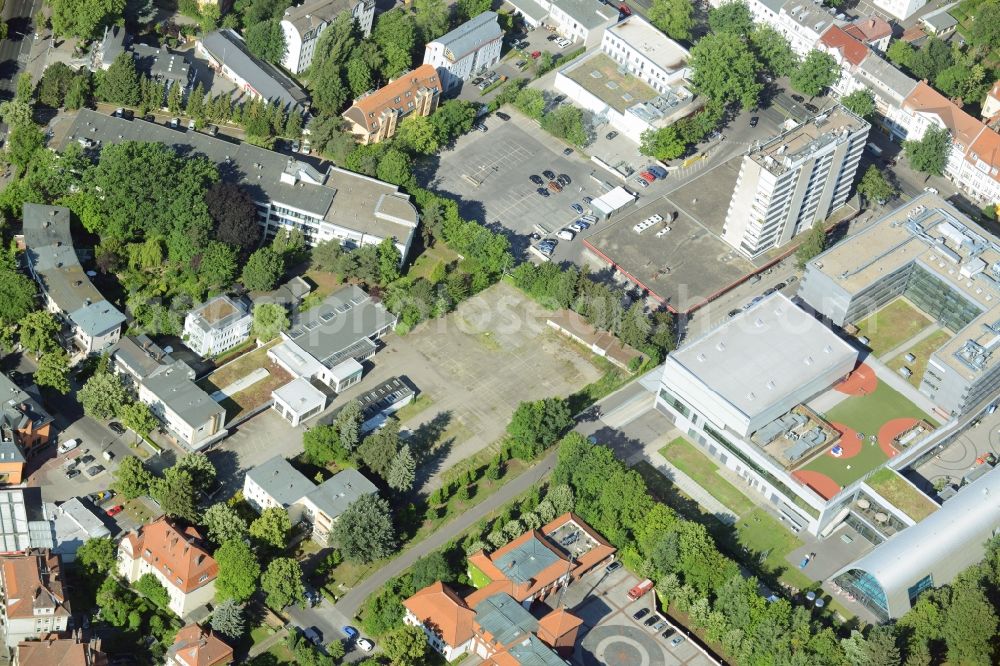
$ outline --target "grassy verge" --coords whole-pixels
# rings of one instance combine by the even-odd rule
[[[911,485],[894,470],[887,468],[883,468],[867,479],[866,483],[880,495],[904,512],[915,521],[919,522],[937,510],[937,504]]]
[[[738,515],[742,515],[751,511],[755,504],[738,489],[718,474],[718,466],[683,438],[678,437],[660,449],[661,455],[692,479],[728,508]]]
[[[406,421],[415,416],[429,407],[434,403],[434,399],[422,392],[411,402],[396,412],[395,416],[401,423]]]
[[[896,299],[857,323],[858,335],[869,338],[868,346],[876,357],[880,357],[897,346],[910,339],[932,323],[930,319],[902,299]]]

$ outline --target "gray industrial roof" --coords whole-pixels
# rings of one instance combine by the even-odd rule
[[[534,633],[538,628],[538,620],[518,602],[506,593],[498,593],[486,598],[476,606],[476,622],[483,630],[491,635],[496,643],[508,645],[521,638]]]
[[[984,544],[1000,525],[1000,466],[976,481],[964,487],[939,509],[920,522],[896,534],[862,557],[842,569],[831,579],[853,569],[867,571],[880,583],[887,598],[890,615],[897,617],[909,609],[908,589],[925,576],[932,573],[934,587],[946,584],[961,570],[982,558]]]
[[[293,81],[274,66],[253,56],[247,49],[244,41],[236,32],[228,28],[223,28],[202,37],[201,46],[216,60],[222,63],[246,82],[266,100],[280,101],[287,105],[296,106],[304,106],[308,104],[308,94]]]
[[[947,10],[947,7],[923,16],[921,20],[933,29],[937,34],[948,30],[956,26],[958,22]]]
[[[359,471],[353,468],[348,468],[343,470],[324,482],[307,494],[308,499],[333,520],[345,512],[349,505],[364,495],[378,493],[377,487]]]
[[[144,334],[136,336],[124,336],[110,349],[110,356],[117,362],[121,362],[141,379],[155,372],[163,365],[173,363],[174,359]]]
[[[532,533],[524,542],[506,552],[494,560],[494,564],[512,581],[519,584],[523,584],[536,579],[540,573],[552,565],[560,561],[565,561],[547,544],[542,542]]]
[[[857,357],[857,351],[840,338],[832,331],[778,292],[739,314],[701,337],[670,353],[670,357],[722,398],[745,414],[751,416],[761,413],[832,367]]]
[[[535,635],[530,635],[527,639],[508,648],[508,652],[516,659],[518,664],[536,666],[565,666],[566,662],[551,648]]]
[[[70,231],[69,212],[68,208],[25,203],[23,209],[23,232],[27,258],[33,273],[43,289],[62,311],[82,330],[92,336],[99,336],[121,325],[125,320],[125,316],[103,298],[84,271],[75,252]]]
[[[503,32],[499,25],[497,13],[491,11],[486,11],[467,21],[434,41],[440,43],[453,54],[454,60],[459,60],[469,53],[494,40],[503,36]]]
[[[351,11],[359,4],[359,0],[307,0],[300,5],[291,7],[285,10],[282,21],[291,24],[302,35],[316,28],[323,22],[330,22],[342,12]]]
[[[257,203],[281,202],[349,229],[382,237],[408,238],[417,224],[417,212],[406,196],[396,186],[342,169],[332,168],[324,176],[305,163],[247,143],[234,143],[199,132],[179,130],[139,119],[129,120],[83,109],[78,114],[60,149],[81,138],[108,143],[127,141],[159,142],[172,147],[180,153],[203,155],[218,165],[222,179],[243,186]],[[302,177],[294,184],[282,181],[282,174],[291,169]],[[392,216],[405,218],[406,224],[393,223]]]
[[[374,336],[380,330],[396,322],[396,317],[387,311],[381,304],[374,301],[359,287],[350,285],[330,295],[319,305],[296,316],[289,331],[284,334],[301,348],[329,367],[343,359],[339,353]]]
[[[282,456],[278,455],[255,467],[246,473],[247,477],[251,479],[279,504],[286,507],[292,505],[315,488],[314,484],[295,468]]]
[[[64,556],[74,554],[88,539],[106,537],[112,535],[110,531],[89,501],[83,501],[79,498],[74,497],[57,506],[53,504],[47,504],[46,509],[50,522],[54,545],[53,552]]]
[[[145,73],[154,78],[177,82],[183,85],[187,83],[190,72],[190,67],[186,54],[172,52],[163,45],[159,48],[137,43],[131,46],[135,59],[137,71]]]

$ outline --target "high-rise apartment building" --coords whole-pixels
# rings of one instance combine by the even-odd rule
[[[808,230],[816,220],[823,220],[847,201],[870,127],[868,122],[841,106],[837,106],[782,134],[745,154],[726,219],[722,238],[747,257],[754,258],[789,241],[800,232]]]

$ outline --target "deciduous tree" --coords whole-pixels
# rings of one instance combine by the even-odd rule
[[[281,304],[271,303],[260,303],[254,306],[253,314],[252,333],[263,343],[276,337],[282,331],[287,330],[290,324],[285,308]]]
[[[214,223],[214,235],[216,239],[239,249],[242,255],[247,256],[260,242],[260,226],[257,220],[257,209],[252,198],[246,190],[234,183],[218,181],[207,190],[204,196],[208,211]]]
[[[163,478],[155,480],[151,488],[151,493],[165,515],[181,518],[193,522],[197,521],[198,515],[196,497],[197,491],[191,474],[187,470],[175,466],[165,470]]]
[[[405,625],[392,631],[383,638],[381,645],[383,653],[389,658],[393,666],[419,666],[426,663],[428,645],[426,636],[422,628],[409,625]]]
[[[251,291],[266,291],[274,288],[282,277],[284,270],[284,261],[271,247],[264,247],[257,250],[250,255],[244,267],[242,274],[242,280],[245,287]]]
[[[749,35],[753,28],[753,18],[747,5],[742,0],[724,3],[710,10],[708,15],[709,27],[713,33],[721,33],[726,32],[736,35]]]
[[[864,87],[841,98],[841,102],[847,109],[862,117],[867,119],[872,117],[876,111],[875,106],[874,97],[870,90]]]
[[[811,97],[816,96],[836,81],[839,74],[839,69],[835,60],[831,55],[817,49],[813,49],[793,72],[790,80],[792,87],[796,90]]]
[[[944,172],[951,146],[951,136],[948,129],[935,127],[929,127],[922,138],[923,139],[903,142],[903,148],[911,166],[916,170],[929,175],[941,176]]]
[[[149,493],[154,480],[153,474],[147,470],[140,459],[135,456],[128,456],[121,461],[114,473],[113,488],[127,499],[134,499]]]
[[[267,604],[272,608],[279,610],[296,603],[301,604],[305,600],[301,566],[295,559],[287,557],[279,557],[271,561],[261,576],[261,587],[265,594]]]
[[[700,40],[690,51],[690,65],[693,71],[692,84],[696,90],[717,104],[724,105],[735,102],[746,108],[756,107],[762,86],[757,80],[759,65],[756,58],[740,35],[729,31],[716,34],[710,34]],[[734,6],[731,2],[722,7]]]
[[[386,500],[374,494],[364,495],[353,502],[335,524],[332,537],[341,550],[348,559],[365,563],[386,557],[394,552],[396,545],[396,536],[392,521],[390,506]]]
[[[789,75],[794,71],[798,61],[787,39],[775,29],[766,25],[760,25],[749,34],[751,48],[760,62],[775,76],[780,77]]]
[[[45,352],[55,349],[58,345],[56,337],[61,327],[59,323],[48,310],[37,310],[26,315],[21,321],[19,327],[19,338],[22,346],[27,350],[34,353],[38,356]]]
[[[650,22],[674,40],[688,40],[691,36],[691,31],[694,26],[693,11],[694,5],[686,0],[654,0],[647,14]]]
[[[857,191],[871,201],[877,202],[881,204],[893,198],[898,193],[896,189],[875,165],[869,166],[857,187]]]
[[[255,555],[243,541],[234,540],[224,542],[215,552],[213,556],[218,566],[218,574],[215,585],[216,596],[220,601],[230,599],[242,604],[251,598],[256,590],[261,571],[259,563]]]
[[[288,543],[288,539],[292,526],[287,511],[281,507],[269,507],[264,510],[259,517],[252,522],[249,528],[249,535],[265,544],[277,549],[285,547]]]
[[[173,468],[186,471],[190,476],[195,489],[200,492],[208,490],[214,482],[217,474],[216,468],[206,454],[198,452],[194,452],[183,455],[175,464]]]
[[[825,249],[826,241],[826,233],[821,221],[816,221],[808,232],[807,231],[796,252],[796,260],[799,267],[804,268],[807,263],[813,258],[817,256]]]
[[[96,373],[85,383],[78,393],[78,398],[84,408],[85,413],[98,420],[106,420],[115,417],[122,405],[131,402],[127,391],[122,383],[121,378],[113,372],[106,371]]]
[[[209,507],[203,515],[202,522],[207,531],[209,538],[217,544],[221,544],[227,541],[244,539],[248,533],[248,528],[246,523],[236,510],[224,502],[219,502]]]
[[[37,386],[47,386],[63,395],[68,394],[71,388],[69,381],[69,357],[63,349],[57,348],[42,355],[38,362],[34,377]]]
[[[124,426],[132,430],[141,436],[146,437],[155,429],[159,426],[159,421],[146,403],[135,401],[122,405],[118,411],[118,416]]]
[[[112,24],[122,19],[125,6],[125,0],[48,0],[52,10],[51,22],[53,32],[59,36],[78,37],[89,40],[98,38],[104,27]]]

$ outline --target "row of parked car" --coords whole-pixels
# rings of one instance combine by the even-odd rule
[[[658,165],[649,165],[646,170],[642,171],[636,179],[636,181],[641,187],[646,188],[652,183],[659,179],[665,179],[669,173],[664,168]]]
[[[673,648],[684,642],[685,638],[682,634],[677,634],[673,628],[668,626],[667,621],[658,614],[652,611],[648,608],[641,608],[632,615],[633,619],[638,621],[649,616],[642,624],[653,632],[663,632],[660,634],[663,639],[670,639],[670,644]]]

